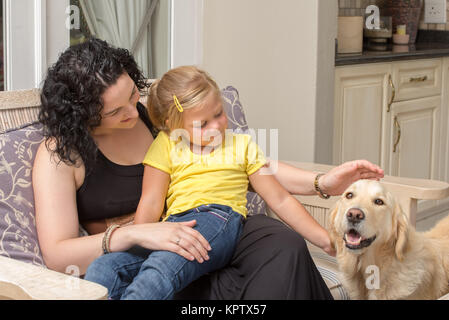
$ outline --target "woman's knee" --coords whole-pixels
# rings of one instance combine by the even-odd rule
[[[305,239],[300,235],[294,231],[286,227],[273,235],[273,245],[280,249],[293,252],[304,253],[308,253],[307,245]]]
[[[286,252],[290,251],[292,252],[307,253],[308,251],[307,245],[303,237],[280,221],[266,216],[255,216],[247,221],[246,230],[244,228],[244,234],[248,235],[253,234],[258,234],[253,240],[257,240],[258,245],[265,241],[264,246],[273,248],[274,249],[281,249]]]

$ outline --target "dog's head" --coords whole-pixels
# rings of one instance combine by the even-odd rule
[[[331,212],[329,219],[329,231],[331,239],[338,251],[341,250],[348,250],[352,253],[357,254],[363,254],[369,247],[383,245],[387,243],[393,243],[396,255],[398,259],[402,260],[407,239],[408,229],[408,222],[406,217],[392,195],[379,182],[370,180],[359,180],[350,186],[342,195]]]

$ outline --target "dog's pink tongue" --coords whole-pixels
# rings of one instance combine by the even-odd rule
[[[359,244],[361,240],[361,236],[355,233],[350,232],[350,233],[347,234],[347,241],[351,243],[352,244]]]

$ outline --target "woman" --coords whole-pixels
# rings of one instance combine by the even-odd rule
[[[34,164],[33,177],[37,229],[41,248],[46,265],[51,269],[64,272],[68,266],[77,266],[83,275],[90,265],[93,271],[87,279],[99,282],[108,287],[111,298],[117,299],[137,274],[141,263],[152,250],[168,250],[186,257],[193,255],[198,262],[206,257],[209,244],[194,228],[195,221],[180,223],[156,223],[124,226],[115,230],[108,240],[110,254],[103,254],[103,242],[108,220],[135,212],[140,198],[143,172],[142,161],[156,134],[145,108],[139,102],[139,92],[146,90],[147,85],[132,56],[125,50],[111,47],[104,41],[93,39],[86,43],[67,49],[49,71],[42,90],[42,109],[40,115],[46,140],[39,148]],[[242,235],[230,265],[198,280],[180,293],[179,297],[225,299],[332,299],[330,293],[312,261],[303,239],[280,222],[264,216],[253,216],[245,222]],[[332,195],[339,194],[353,182],[361,178],[380,179],[384,171],[367,161],[353,161],[336,168],[319,179],[319,185],[323,192]],[[290,192],[296,194],[315,194],[314,186],[315,174],[280,163],[275,178]],[[79,238],[79,222],[91,235]],[[120,270],[120,277],[115,277],[116,270]]]

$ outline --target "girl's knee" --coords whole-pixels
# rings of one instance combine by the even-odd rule
[[[99,283],[110,275],[114,273],[113,261],[106,255],[99,257],[90,264],[87,269],[84,279],[90,281],[94,282]]]

